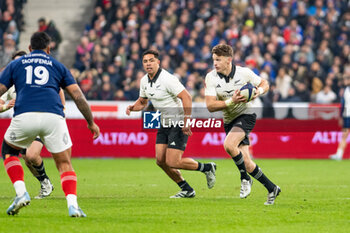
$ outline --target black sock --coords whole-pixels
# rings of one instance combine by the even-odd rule
[[[249,180],[250,180],[250,178],[246,171],[245,165],[244,163],[244,159],[241,152],[236,156],[231,158],[234,160],[234,161],[240,172],[241,176],[241,181],[242,179]]]
[[[273,192],[275,186],[264,174],[260,168],[259,168],[257,164],[256,167],[250,174],[252,176],[265,186],[269,193],[272,192]]]
[[[45,178],[49,179],[47,175],[46,174],[44,165],[43,160],[41,164],[42,165],[37,166],[33,165],[33,168],[38,172],[38,176],[35,177],[40,181],[40,182],[44,180]]]
[[[210,171],[212,167],[210,163],[203,163],[205,164],[198,162],[198,168],[195,170],[199,171],[204,172]]]
[[[181,189],[181,190],[186,191],[191,191],[189,192],[193,191],[193,189],[185,180],[177,183],[178,185]]]

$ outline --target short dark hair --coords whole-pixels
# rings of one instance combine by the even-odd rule
[[[42,22],[46,23],[46,19],[43,17],[42,17],[38,19],[38,22]]]
[[[220,45],[216,45],[212,50],[212,54],[216,54],[218,56],[233,57],[233,50],[231,46],[224,44],[218,44]]]
[[[159,57],[159,52],[155,50],[151,49],[146,51],[145,51],[142,56],[142,59],[145,55],[149,54],[153,54],[155,57],[156,58],[158,59]]]
[[[47,33],[43,32],[35,32],[32,36],[30,40],[30,44],[32,49],[35,50],[39,50],[46,49],[49,45],[51,40],[50,36]]]
[[[20,57],[25,55],[28,54],[24,51],[17,51],[15,52],[14,52],[12,56],[12,60],[14,60],[17,56],[21,56]]]

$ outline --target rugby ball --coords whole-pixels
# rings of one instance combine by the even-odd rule
[[[255,94],[256,89],[255,88],[251,83],[247,83],[242,87],[241,87],[240,91],[240,95],[244,96],[247,100],[247,102],[249,102]]]

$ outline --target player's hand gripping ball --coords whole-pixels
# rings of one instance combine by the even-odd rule
[[[250,83],[246,83],[240,90],[240,95],[244,96],[246,98],[247,102],[251,101],[253,97],[255,94],[256,88]]]

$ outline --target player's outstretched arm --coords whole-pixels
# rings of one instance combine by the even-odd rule
[[[88,127],[93,134],[94,134],[93,138],[95,139],[99,136],[100,132],[99,128],[94,122],[91,110],[89,105],[85,97],[77,84],[73,84],[66,87],[66,90],[68,93],[72,98],[79,110],[82,114],[86,120],[88,124]]]
[[[131,111],[140,111],[142,110],[147,106],[148,100],[142,97],[139,97],[133,105],[129,105],[126,110],[126,114],[129,115],[130,115]]]

